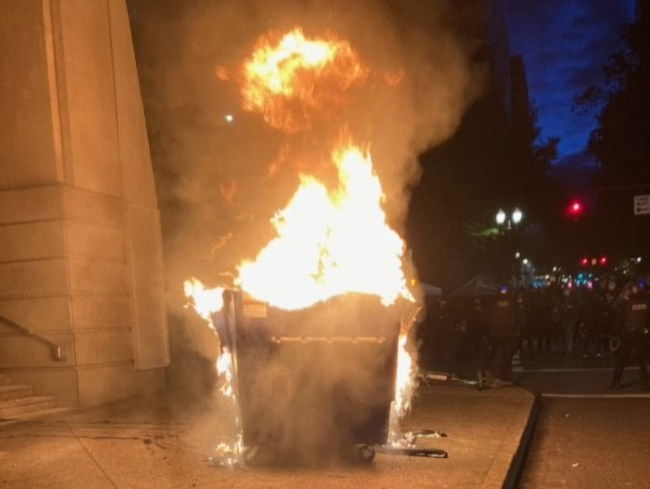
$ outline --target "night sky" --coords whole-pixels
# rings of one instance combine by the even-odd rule
[[[579,162],[586,148],[590,132],[596,125],[595,114],[579,115],[571,110],[573,98],[603,78],[602,66],[610,56],[620,48],[620,29],[633,19],[634,0],[506,0],[512,53],[523,53],[526,65],[531,98],[537,106],[542,139],[556,136],[561,138],[558,163]]]

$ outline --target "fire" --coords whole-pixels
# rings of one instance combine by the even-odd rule
[[[398,355],[396,379],[395,399],[394,400],[397,413],[400,418],[410,410],[412,395],[410,391],[414,385],[411,380],[414,374],[415,365],[411,356],[406,348],[408,336],[408,333],[401,333],[398,340]]]
[[[232,354],[227,348],[224,348],[216,361],[216,368],[219,378],[220,386],[219,391],[223,397],[227,404],[226,408],[230,410],[232,423],[232,432],[229,436],[225,436],[221,442],[217,444],[213,461],[222,466],[229,467],[233,467],[240,464],[244,449],[239,407],[236,386],[236,374],[233,361]]]
[[[224,338],[220,338],[220,353],[216,361],[215,365],[218,376],[219,392],[224,403],[223,407],[230,412],[229,420],[233,422],[229,432],[217,445],[212,459],[216,464],[228,467],[232,467],[240,464],[243,451],[243,441],[236,383],[237,379],[232,353]],[[218,329],[213,322],[213,315],[224,309],[224,300],[223,295],[224,289],[219,287],[208,289],[197,279],[192,278],[184,282],[184,292],[194,309],[202,318],[206,320],[210,328],[217,334]],[[223,317],[217,317],[217,321],[223,321]]]
[[[204,319],[211,322],[211,314],[221,310],[224,304],[223,297],[224,289],[219,287],[211,289],[206,289],[204,285],[197,278],[190,278],[184,282],[184,292],[186,297],[192,301],[192,304],[197,313]]]
[[[388,444],[392,446],[400,446],[410,443],[401,435],[399,423],[402,418],[410,411],[412,399],[415,393],[416,384],[415,379],[417,372],[417,367],[415,363],[414,358],[409,350],[409,335],[413,326],[416,322],[422,307],[417,306],[412,308],[409,314],[402,322],[398,339],[397,364],[394,395],[389,418]]]
[[[244,110],[261,113],[271,127],[290,133],[312,128],[313,119],[325,117],[345,103],[345,91],[361,84],[368,77],[368,70],[360,61],[357,55],[348,42],[331,36],[327,39],[308,39],[299,27],[279,37],[271,35],[263,37],[258,43],[251,56],[244,64],[242,93]]]
[[[238,285],[254,298],[286,310],[305,308],[338,295],[353,292],[377,295],[384,305],[390,305],[400,297],[412,300],[402,268],[402,258],[404,243],[397,233],[388,226],[382,207],[383,194],[379,178],[374,174],[369,154],[350,144],[333,152],[332,159],[338,171],[339,187],[330,192],[324,184],[315,178],[303,175],[300,186],[287,206],[276,214],[272,221],[278,235],[258,255],[254,261],[244,262],[239,268]]]
[[[252,298],[284,310],[304,309],[343,294],[354,293],[374,295],[387,307],[400,299],[415,302],[404,273],[405,242],[389,225],[384,211],[385,197],[380,179],[374,169],[370,153],[348,136],[331,149],[330,161],[336,177],[328,184],[311,174],[299,174],[299,185],[285,207],[277,212],[271,221],[277,235],[252,259],[242,261],[236,268],[234,284]],[[315,129],[338,127],[342,133],[346,125],[341,109],[352,101],[352,90],[363,86],[371,73],[348,42],[331,35],[309,39],[299,27],[283,35],[269,34],[260,39],[241,69],[241,96],[244,110],[258,113],[271,128],[290,134]],[[398,344],[397,379],[390,419],[390,439],[395,440],[400,418],[409,410],[414,387],[415,363],[407,348],[408,331],[415,321],[416,311],[402,322]],[[234,409],[238,435],[219,444],[217,451],[229,465],[239,459],[242,447],[237,400],[237,377],[232,354],[224,342],[216,366],[220,381],[220,393]],[[212,323],[224,307],[223,288],[207,288],[195,278],[185,281],[185,293],[198,313],[217,331]],[[289,140],[269,169],[269,179],[292,155]],[[399,86],[405,74],[401,71],[385,75],[386,86]],[[232,202],[237,191],[234,185],[219,187],[225,201]],[[221,79],[238,79],[220,70]],[[313,131],[314,137],[322,131]]]

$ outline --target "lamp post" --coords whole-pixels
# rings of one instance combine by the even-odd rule
[[[522,221],[524,217],[523,212],[519,208],[515,208],[511,213],[507,213],[503,209],[499,209],[496,214],[495,219],[496,223],[498,227],[502,233],[517,227]]]
[[[520,274],[518,259],[519,252],[515,253],[516,247],[516,232],[520,224],[524,218],[524,214],[520,208],[515,208],[511,211],[506,211],[502,209],[498,210],[495,216],[495,220],[500,235],[503,239],[503,243],[510,246],[505,246],[504,255],[508,256],[507,263],[512,264],[504,268],[510,273],[513,272],[518,283]],[[515,257],[513,262],[512,260],[513,255]]]

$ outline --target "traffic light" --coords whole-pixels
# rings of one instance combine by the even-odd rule
[[[596,266],[598,265],[604,267],[608,265],[609,261],[608,257],[603,254],[600,258],[592,257],[582,257],[579,262],[582,267]]]
[[[581,217],[585,209],[584,203],[578,199],[574,199],[569,202],[567,209],[567,213],[571,218],[577,219]]]

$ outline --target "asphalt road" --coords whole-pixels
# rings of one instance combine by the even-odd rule
[[[606,362],[573,362],[566,359],[547,361],[532,362],[518,377],[521,385],[541,395],[541,408],[526,460],[519,481],[518,489],[587,489],[650,488],[650,395],[640,393],[637,369],[627,369],[623,381],[624,388],[617,391],[607,390],[613,372]]]

